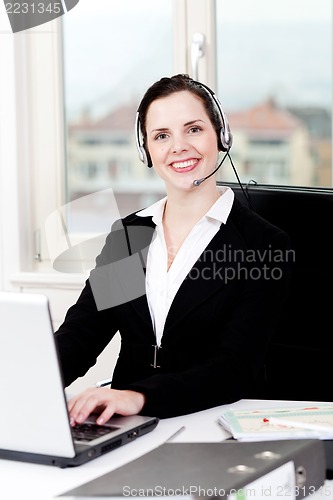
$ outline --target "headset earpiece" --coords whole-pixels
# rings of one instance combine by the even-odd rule
[[[152,166],[149,161],[148,158],[145,148],[142,146],[140,146],[139,151],[139,157],[142,162],[148,167],[150,167]]]
[[[232,137],[228,124],[226,129],[221,128],[220,132],[218,135],[218,146],[220,151],[225,152],[229,151],[232,145]]]
[[[144,165],[151,169],[152,165],[152,164],[150,156],[147,152],[143,144],[140,140],[140,129],[139,112],[136,113],[135,128],[135,132],[136,144],[140,161],[144,163]]]

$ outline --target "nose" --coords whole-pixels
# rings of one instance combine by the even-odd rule
[[[176,154],[179,153],[188,149],[188,145],[186,140],[185,139],[182,135],[176,136],[174,136],[171,145],[171,151]]]

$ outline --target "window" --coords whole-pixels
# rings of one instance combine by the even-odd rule
[[[248,182],[252,179],[260,183],[306,186],[332,187],[332,148],[331,125],[332,97],[332,0],[281,0],[277,3],[264,0],[235,0],[231,2],[216,0],[218,94],[225,108],[234,137],[233,153],[237,155],[237,169],[243,182]],[[234,180],[232,171],[226,173],[227,167],[219,173],[220,179]]]

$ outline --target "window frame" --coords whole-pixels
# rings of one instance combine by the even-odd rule
[[[5,111],[0,115],[1,145],[1,164],[11,166],[1,169],[1,205],[2,222],[1,226],[2,252],[1,266],[2,288],[11,289],[26,285],[44,285],[48,283],[71,284],[83,281],[76,276],[60,276],[52,273],[47,259],[40,260],[39,253],[47,247],[40,230],[44,222],[45,216],[62,203],[64,189],[64,161],[65,147],[62,66],[61,20],[59,18],[44,25],[5,37],[1,45],[3,70],[1,74],[1,96],[0,107]]]

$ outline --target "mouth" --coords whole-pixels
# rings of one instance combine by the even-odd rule
[[[185,160],[171,163],[170,165],[175,171],[180,172],[187,172],[193,170],[198,164],[200,160],[198,159],[188,159],[190,160]]]

